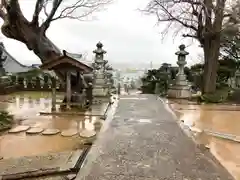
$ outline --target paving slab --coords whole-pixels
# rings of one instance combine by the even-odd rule
[[[22,157],[18,158],[14,158],[4,159],[0,161],[0,178],[1,180],[14,179],[19,179],[28,178],[52,174],[63,173],[71,172],[72,171],[77,170],[79,169],[83,158],[85,158],[86,152],[87,147],[84,149],[73,151],[71,151],[55,153],[49,153],[41,155],[35,156]],[[53,178],[54,179],[59,177],[52,177],[49,179]]]
[[[199,146],[194,143],[192,139],[185,134],[177,122],[174,118],[173,114],[168,111],[163,101],[157,100],[156,96],[152,95],[132,95],[120,97],[114,118],[108,123],[106,122],[103,127],[107,124],[107,128],[100,132],[97,139],[88,154],[83,166],[77,176],[76,180],[111,180],[163,180],[233,180],[233,178],[227,171],[214,157],[208,150],[202,150]]]

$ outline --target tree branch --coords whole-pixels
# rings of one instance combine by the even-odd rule
[[[197,39],[198,37],[196,35],[190,34],[184,34],[181,36],[186,37],[193,38]]]
[[[0,18],[4,20],[6,19],[6,15],[7,15],[2,8],[1,10],[0,8]]]
[[[6,0],[2,0],[0,3],[0,19],[1,17],[4,21],[6,18],[6,14],[7,16],[6,11],[7,4]]]
[[[49,27],[52,20],[57,10],[63,1],[64,0],[53,0],[52,4],[52,8],[50,12],[50,13],[45,21],[41,26],[41,32],[44,33],[45,33],[48,28]]]
[[[183,26],[187,28],[189,28],[195,31],[197,31],[197,27],[193,26],[194,25],[189,24],[186,22],[181,21],[179,17],[174,17],[171,12],[169,12],[167,8],[165,8],[163,4],[161,4],[158,0],[154,0],[154,2],[155,2],[157,6],[161,7],[161,8],[167,16],[169,18],[165,19],[160,19],[162,18],[158,16],[158,15],[157,13],[158,19],[158,21],[175,21],[182,25]]]
[[[47,4],[43,6],[43,8],[44,12],[47,17],[46,21],[41,25],[41,28],[44,34],[51,22],[59,19],[63,19],[67,18],[72,19],[82,20],[83,18],[88,16],[94,12],[95,12],[105,5],[110,3],[113,0],[76,0],[75,3],[71,4],[68,4],[67,1],[59,0],[53,0],[52,8],[50,13],[48,14],[46,10],[46,8]],[[77,10],[82,11],[75,14],[74,14]],[[60,4],[62,6],[59,8]],[[62,7],[63,5],[63,9]]]
[[[33,15],[32,22],[31,22],[34,26],[38,27],[39,25],[39,15],[43,7],[45,0],[37,0],[35,6],[34,14]]]

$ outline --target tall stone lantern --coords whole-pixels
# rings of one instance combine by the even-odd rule
[[[180,83],[181,85],[185,85],[187,84],[185,72],[184,74],[184,68],[187,63],[186,61],[186,57],[189,53],[186,51],[185,50],[186,46],[185,48],[185,44],[184,46],[183,44],[179,46],[180,51],[179,51],[175,53],[178,57],[178,59],[177,63],[179,67],[178,70],[179,70],[177,76],[177,83]]]
[[[104,60],[104,54],[106,54],[106,52],[107,51],[103,50],[103,44],[100,42],[98,42],[96,46],[98,48],[93,51],[94,55],[95,53],[94,64],[94,73],[93,90],[93,97],[107,97],[108,93],[108,89],[106,86],[106,81],[105,68],[106,60]]]
[[[170,87],[167,94],[168,94],[168,97],[173,98],[187,98],[191,97],[191,93],[189,84],[184,73],[184,68],[187,63],[186,61],[186,57],[189,53],[184,49],[186,48],[184,44],[183,44],[179,46],[179,51],[175,53],[178,57],[177,63],[179,67],[178,68],[178,73],[176,79],[175,84]]]

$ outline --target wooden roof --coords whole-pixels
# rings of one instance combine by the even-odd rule
[[[66,54],[66,50],[65,52],[64,50],[63,55],[58,58],[53,60],[49,60],[44,63],[40,66],[41,69],[46,70],[54,70],[59,69],[60,66],[73,69],[78,69],[87,73],[92,72],[93,68],[75,59],[71,57]]]

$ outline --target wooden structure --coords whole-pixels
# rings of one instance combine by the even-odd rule
[[[40,68],[44,70],[57,70],[61,72],[65,75],[64,79],[66,84],[66,105],[68,110],[70,108],[72,93],[73,90],[78,93],[82,93],[81,90],[82,89],[81,84],[85,82],[82,75],[85,73],[89,73],[93,71],[92,67],[89,66],[75,59],[69,55],[68,55],[66,51],[63,51],[63,56],[60,57],[54,60],[50,60],[41,65]],[[53,86],[52,90],[53,94],[53,105],[52,110],[54,111],[57,109],[55,108],[56,102],[56,88]],[[76,75],[76,79],[73,85],[72,77],[72,75]]]

